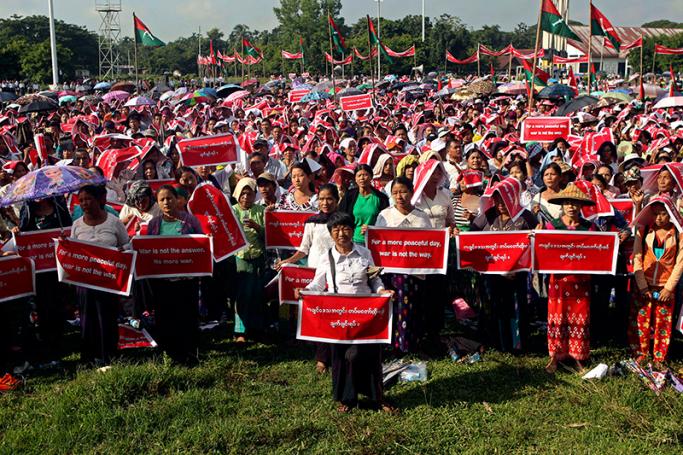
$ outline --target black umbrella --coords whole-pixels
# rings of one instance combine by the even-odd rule
[[[349,96],[358,95],[362,95],[364,92],[356,88],[351,87],[343,90],[342,90],[336,94],[336,98],[338,99],[342,97]]]
[[[567,98],[571,99],[575,97],[575,93],[573,89],[567,85],[561,84],[555,84],[544,88],[540,91],[536,97],[538,99],[563,98]]]
[[[36,94],[32,94],[23,96],[17,99],[15,102],[21,106],[19,110],[20,113],[25,113],[47,111],[57,110],[59,106],[55,101],[48,97]]]
[[[573,113],[581,110],[586,107],[596,105],[600,100],[596,97],[587,95],[583,95],[576,98],[570,102],[563,105],[556,111],[555,116],[567,116]]]
[[[16,100],[17,98],[16,94],[15,94],[11,92],[0,92],[0,102],[7,102]]]
[[[235,84],[229,84],[221,86],[217,89],[217,93],[219,97],[224,98],[236,91],[238,91],[244,89],[240,86]]]

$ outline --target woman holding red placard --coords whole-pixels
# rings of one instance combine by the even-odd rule
[[[421,294],[420,289],[424,281],[424,276],[419,277],[407,274],[390,274],[384,282],[389,282],[396,295],[394,314],[393,346],[396,351],[406,353],[415,351],[424,333],[424,321],[420,319],[419,314],[415,314],[418,307],[417,302]],[[376,226],[387,227],[425,229],[431,228],[430,218],[423,211],[414,207],[411,201],[414,192],[412,182],[405,177],[398,177],[391,183],[391,196],[395,206],[384,209],[377,217]]]
[[[77,287],[77,293],[80,306],[81,330],[81,360],[88,362],[93,362],[97,364],[109,364],[117,349],[118,337],[117,317],[119,310],[119,302],[116,295],[101,291],[81,287]],[[124,225],[118,218],[104,209],[106,202],[106,188],[102,186],[94,186],[90,185],[82,188],[78,194],[80,204],[84,215],[73,223],[71,234],[73,239],[95,243],[107,247],[122,248],[129,240],[128,234]]]
[[[582,363],[589,359],[590,349],[590,337],[589,333],[591,284],[590,276],[578,274],[551,274],[548,289],[548,322],[547,337],[550,360],[546,367],[546,371],[551,374],[556,371],[558,362],[568,359],[574,360],[579,370],[583,369]],[[569,184],[566,188],[548,200],[551,204],[561,205],[563,215],[545,224],[546,229],[590,231],[596,230],[595,225],[581,216],[581,207],[585,205],[594,205],[593,201],[574,184]]]
[[[194,365],[197,361],[197,352],[199,341],[197,329],[199,317],[198,311],[199,287],[197,278],[169,278],[151,280],[157,332],[157,338],[162,349],[164,349],[172,360],[185,365]],[[157,192],[157,202],[162,214],[155,217],[149,222],[147,235],[180,235],[203,234],[201,226],[195,217],[178,209],[178,195],[175,188],[169,185],[162,185]]]

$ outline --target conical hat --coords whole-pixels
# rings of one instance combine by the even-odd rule
[[[556,195],[548,199],[548,202],[554,204],[559,205],[563,204],[564,201],[569,200],[577,202],[583,205],[595,205],[594,201],[577,187],[577,186],[573,184],[569,184],[566,188]]]

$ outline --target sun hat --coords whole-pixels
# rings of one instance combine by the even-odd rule
[[[583,205],[594,205],[595,203],[583,192],[574,184],[569,184],[566,188],[556,195],[548,199],[548,202],[554,204],[558,205],[562,205],[566,201],[572,201],[577,202]]]

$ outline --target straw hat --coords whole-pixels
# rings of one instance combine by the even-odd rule
[[[556,195],[548,199],[548,202],[554,204],[559,205],[563,204],[567,200],[573,201],[583,205],[595,205],[594,201],[593,201],[583,192],[574,184],[569,184],[566,188]]]

